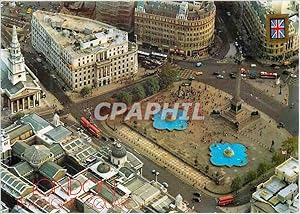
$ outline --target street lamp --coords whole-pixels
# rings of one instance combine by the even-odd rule
[[[152,170],[152,174],[156,175],[155,176],[155,181],[157,184],[157,178],[159,174],[159,172],[155,170]]]

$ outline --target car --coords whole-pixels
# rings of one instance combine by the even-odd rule
[[[230,16],[231,16],[231,13],[230,12],[226,12],[227,15]]]
[[[224,76],[222,75],[217,75],[217,78],[220,79],[224,79]]]
[[[224,74],[227,72],[224,70],[221,72]]]
[[[38,57],[36,58],[37,62],[41,63],[43,61]]]
[[[104,136],[101,136],[101,138],[102,140],[107,142],[108,140],[108,138]]]
[[[280,69],[280,66],[276,66],[273,68],[277,69]]]
[[[199,192],[194,192],[193,195],[199,198],[201,197],[201,193]]]
[[[201,202],[201,199],[198,197],[194,197],[192,200],[199,203]]]
[[[246,78],[247,76],[247,75],[242,73],[241,76],[242,77]]]
[[[283,122],[280,122],[277,126],[277,128],[284,128],[285,126]]]
[[[170,187],[169,186],[168,183],[164,182],[161,184],[166,188]]]
[[[65,91],[66,91],[66,87],[64,86],[62,86],[62,90]]]
[[[201,71],[197,71],[196,73],[196,77],[197,76],[203,75],[203,72]]]
[[[191,76],[190,75],[189,80],[195,80],[195,77]]]
[[[189,82],[185,82],[187,83],[182,83],[181,86],[191,86],[191,83]]]
[[[255,65],[257,64],[251,64],[250,67],[252,67],[252,68],[257,66]]]
[[[203,64],[201,62],[197,62],[196,65],[196,67],[201,67]]]
[[[235,46],[238,46],[239,45],[238,42],[235,42]]]
[[[114,142],[116,141],[117,140],[112,137],[109,137],[109,140],[113,142]]]
[[[297,75],[292,73],[290,76],[292,77],[290,78],[297,78]]]
[[[213,75],[220,75],[219,72],[213,72]]]

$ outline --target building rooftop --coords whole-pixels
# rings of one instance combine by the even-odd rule
[[[299,161],[293,158],[291,158],[289,159],[280,165],[276,167],[276,171],[281,172],[290,177],[292,177],[296,175],[299,175]]]
[[[33,173],[34,169],[31,167],[29,163],[25,161],[22,161],[18,163],[14,165],[13,165],[11,170],[17,175],[24,177],[29,175],[29,174]]]
[[[281,180],[281,175],[286,174],[290,176],[294,176],[294,173],[300,173],[294,171],[294,166],[298,167],[298,160],[294,159],[295,158],[291,158],[286,161],[277,167],[276,166],[275,174],[266,182],[261,184],[257,186],[257,191],[252,194],[252,198],[256,200],[255,202],[257,206],[265,207],[267,209],[273,209],[277,212],[281,213],[285,213],[298,212],[299,206],[298,208],[298,203],[295,203],[295,200],[298,200],[299,195],[298,184],[294,183],[289,184],[283,180]],[[282,173],[277,176],[278,170]]]
[[[15,143],[12,147],[13,152],[19,156],[20,158],[21,156],[25,151],[26,149],[30,147],[29,145],[24,142],[20,141],[19,141]]]
[[[10,70],[9,68],[9,64],[8,60],[9,56],[9,50],[7,49],[1,49],[0,51],[1,57],[0,61],[1,71],[1,89],[6,92],[9,98],[12,98],[23,91],[27,89],[28,90],[41,90],[40,86],[38,84],[39,81],[29,69],[25,64],[26,76],[26,81],[19,82],[15,85],[14,86],[8,78],[8,74]]]
[[[8,134],[11,140],[12,140],[19,137],[21,135],[32,130],[32,127],[28,124],[24,124],[26,125],[20,125],[15,128],[11,130],[9,130]]]
[[[25,124],[30,124],[33,128],[35,132],[37,132],[51,125],[50,124],[50,123],[46,121],[46,120],[34,113],[33,114],[27,115],[20,119],[21,122]]]
[[[17,176],[10,172],[6,169],[1,166],[0,165],[1,177],[0,175],[1,183],[1,188],[16,198],[19,198],[24,196],[25,192],[30,191],[32,191],[32,187],[22,180]]]
[[[51,130],[46,133],[45,132],[45,136],[49,137],[52,140],[56,142],[58,142],[63,139],[64,139],[72,134],[72,132],[68,129],[61,125],[57,127],[55,127],[55,128]]]
[[[85,53],[95,53],[110,46],[114,46],[123,44],[128,42],[128,36],[127,32],[122,31],[113,26],[93,20],[81,17],[64,14],[58,13],[60,14],[43,11],[38,11],[33,12],[33,16],[37,18],[37,19],[43,27],[54,40],[61,47],[65,49],[71,56],[75,58]]]
[[[173,18],[182,17],[184,17],[184,19],[199,19],[203,15],[209,11],[210,11],[215,7],[213,2],[205,1],[201,2],[197,2],[197,4],[193,4],[192,2],[186,2],[160,1],[147,1],[143,4],[138,4],[137,7],[137,11],[143,11],[143,8],[144,9],[146,13]]]
[[[30,147],[25,150],[23,155],[24,159],[25,159],[30,163],[35,165],[36,164],[40,164],[48,160],[52,154],[50,151],[50,149],[43,145],[31,145]]]
[[[48,179],[53,180],[57,180],[56,177],[57,177],[57,173],[61,171],[64,172],[62,171],[66,172],[66,169],[63,169],[62,167],[55,163],[51,161],[47,161],[47,162],[43,164],[39,170],[41,174],[48,178]]]

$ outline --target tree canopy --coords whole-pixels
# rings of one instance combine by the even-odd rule
[[[137,86],[133,88],[132,92],[133,98],[134,101],[138,101],[144,99],[146,97],[146,93],[144,88],[142,84],[138,84]]]
[[[236,191],[241,188],[242,182],[241,183],[241,178],[238,176],[236,176],[232,181],[231,185],[231,189],[232,191]]]
[[[152,77],[150,78],[149,78],[145,81],[143,85],[147,96],[150,96],[156,93],[160,90],[159,82],[157,78]]]
[[[178,71],[173,68],[172,67],[170,64],[166,64],[166,65],[162,67],[162,70],[159,75],[159,84],[161,89],[165,89],[167,88],[171,85],[176,81],[178,75]]]
[[[89,94],[91,93],[92,89],[91,87],[87,86],[83,88],[82,88],[80,92],[80,94],[83,98],[84,97]]]

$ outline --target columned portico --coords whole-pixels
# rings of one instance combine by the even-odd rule
[[[24,58],[21,52],[20,43],[19,43],[15,26],[13,26],[12,39],[9,49],[1,49],[1,83],[6,82],[5,87],[1,86],[2,108],[5,109],[9,109],[11,112],[13,114],[21,110],[26,110],[36,106],[37,102],[39,105],[41,88],[40,88],[38,79],[34,74],[25,64]]]

